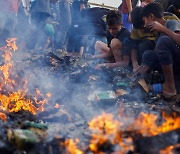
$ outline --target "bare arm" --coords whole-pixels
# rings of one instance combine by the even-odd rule
[[[173,39],[179,46],[180,44],[180,32],[176,33],[165,27],[163,31],[166,35]]]
[[[175,41],[179,46],[180,44],[180,32],[176,33],[173,31],[169,29],[163,25],[158,22],[154,21],[156,22],[152,22],[152,23],[148,25],[149,30],[153,32],[154,31],[161,32],[165,34]]]
[[[100,64],[96,66],[96,69],[101,69],[103,67],[111,68],[118,67],[127,67],[129,65],[130,57],[128,56],[123,56],[123,61],[118,62],[114,63],[106,63]]]
[[[129,15],[132,11],[132,4],[131,0],[126,0],[126,6],[127,4]]]
[[[92,60],[93,59],[100,59],[107,58],[112,56],[112,52],[107,52],[97,55],[93,56]]]

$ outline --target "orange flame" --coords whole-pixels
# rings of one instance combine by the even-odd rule
[[[8,45],[0,49],[3,50],[4,50],[4,54],[2,56],[4,59],[4,65],[2,66],[0,66],[0,93],[1,91],[0,98],[0,110],[2,110],[8,112],[17,112],[21,110],[25,110],[35,114],[40,111],[43,111],[44,109],[44,104],[48,103],[47,102],[47,99],[43,99],[42,101],[42,98],[45,98],[43,94],[42,95],[38,89],[36,89],[36,94],[34,98],[27,98],[27,91],[28,93],[27,84],[27,80],[25,80],[21,79],[21,83],[25,84],[24,85],[23,88],[17,88],[18,87],[17,83],[16,83],[15,79],[11,79],[13,75],[12,74],[14,65],[11,56],[12,58],[12,50],[15,51],[19,48],[16,45],[16,38],[12,38],[7,40],[6,39],[7,44]],[[46,95],[46,97],[50,98],[50,93]],[[22,90],[15,90],[15,87],[16,87],[16,89],[20,89]]]
[[[5,114],[1,112],[0,113],[0,119],[4,121],[4,123],[7,119],[7,118],[6,114]]]
[[[143,112],[142,111],[137,118],[132,120],[132,118],[123,115],[123,114],[118,117],[121,117],[117,120],[114,119],[112,114],[103,113],[103,114],[97,117],[89,122],[89,128],[92,130],[93,134],[92,134],[89,147],[92,152],[97,153],[104,153],[98,148],[102,145],[108,145],[105,143],[110,143],[110,144],[118,146],[119,144],[119,147],[116,152],[119,153],[126,153],[129,151],[134,151],[133,139],[130,135],[130,137],[125,137],[127,136],[125,132],[130,132],[139,133],[143,136],[152,136],[174,130],[178,128],[180,128],[180,117],[179,117],[175,114],[172,116],[165,114],[165,112],[162,113],[163,122],[159,124],[157,123],[158,119],[158,115],[150,114],[148,114]],[[127,123],[123,122],[127,120]]]
[[[83,154],[83,152],[77,148],[77,143],[79,143],[79,140],[77,139],[74,141],[71,139],[67,140],[66,140],[64,144],[66,148],[68,154]]]

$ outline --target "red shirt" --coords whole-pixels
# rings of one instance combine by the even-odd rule
[[[18,11],[18,1],[20,0],[0,0],[0,8],[1,6],[0,11],[1,9],[0,13],[2,10],[4,12],[17,13]]]

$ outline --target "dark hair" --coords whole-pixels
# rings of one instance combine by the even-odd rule
[[[122,23],[122,17],[120,12],[119,11],[111,10],[107,13],[106,20],[108,26],[117,25],[121,25]]]
[[[172,0],[172,3],[175,8],[176,9],[180,9],[180,0]]]
[[[143,18],[142,20],[141,10],[142,12],[142,7],[136,7],[132,10],[131,15],[131,20],[134,27],[134,28],[139,29],[143,27],[144,23]]]
[[[142,17],[148,17],[151,15],[149,14],[153,14],[156,18],[162,18],[163,16],[163,10],[162,6],[158,3],[151,3],[147,5],[143,8],[141,13]]]

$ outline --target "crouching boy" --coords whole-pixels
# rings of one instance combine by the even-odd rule
[[[130,33],[127,29],[123,27],[122,23],[122,19],[121,15],[118,11],[112,10],[108,12],[106,19],[108,31],[107,34],[107,41],[108,43],[106,44],[100,41],[97,41],[95,47],[96,51],[100,53],[99,54],[92,57],[94,59],[98,59],[103,58],[108,59],[108,63],[97,64],[96,69],[100,69],[103,67],[111,68],[116,67],[126,67],[129,65],[130,59],[130,49],[129,45],[130,39]]]

